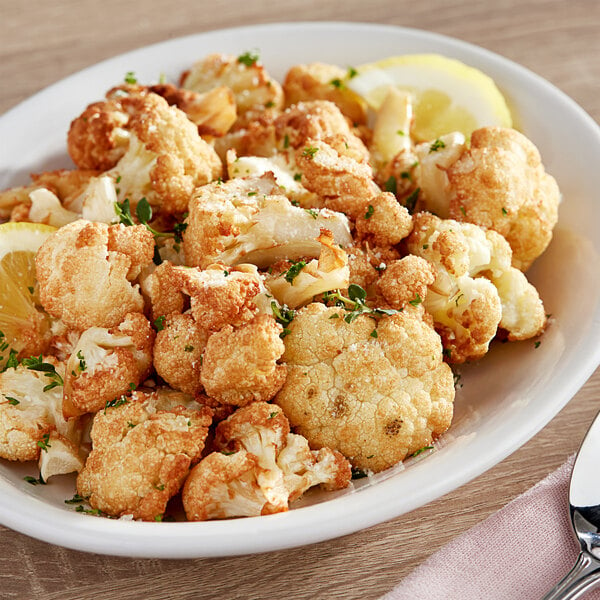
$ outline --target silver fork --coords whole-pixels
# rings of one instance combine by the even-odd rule
[[[542,600],[573,600],[581,597],[600,583],[600,412],[596,417],[584,439],[578,454],[571,477],[569,495],[570,516],[574,532],[580,544],[581,550],[574,567]]]

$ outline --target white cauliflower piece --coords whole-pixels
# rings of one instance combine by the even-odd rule
[[[267,276],[265,285],[280,304],[294,309],[312,300],[314,296],[325,292],[348,287],[350,274],[347,255],[339,246],[335,245],[332,234],[323,228],[318,239],[322,247],[318,260],[314,259],[308,262],[300,261],[290,265],[286,271],[278,275]]]
[[[486,232],[476,225],[449,220],[442,220],[428,213],[420,213],[414,216],[415,227],[407,242],[409,251],[430,261],[436,269],[436,277],[424,301],[424,306],[432,315],[451,362],[460,362],[481,357],[485,354],[499,326],[509,332],[509,339],[523,339],[537,335],[543,330],[546,320],[543,306],[537,292],[510,264],[510,248],[500,235],[491,231]]]
[[[133,284],[141,269],[152,261],[154,242],[153,236],[143,225],[126,228],[121,225],[109,225],[78,220],[61,228],[41,245],[36,258],[36,268],[41,304],[50,315],[62,319],[67,326],[81,330],[91,327],[112,327],[118,325],[127,313],[143,311],[143,300],[137,284]]]
[[[62,414],[62,383],[64,376],[64,364],[50,356],[38,359],[27,359],[20,365],[15,368],[9,368],[0,374],[0,457],[14,461],[41,460],[42,476],[44,480],[55,474],[72,472],[66,469],[79,470],[83,465],[79,450],[81,426],[78,420],[65,421]],[[60,461],[56,460],[59,455],[63,455]]]
[[[338,453],[326,448],[319,451],[311,452],[305,439],[298,435],[291,434],[289,422],[280,408],[272,404],[257,402],[241,408],[216,427],[215,443],[220,452],[214,452],[201,461],[191,472],[185,484],[183,494],[183,504],[189,520],[251,516],[287,511],[290,503],[310,487],[319,484],[330,490],[346,488],[350,481],[351,469],[349,462]]]
[[[66,368],[63,403],[63,414],[68,418],[82,414],[96,412],[104,408],[107,403],[130,391],[132,387],[137,387],[149,374],[152,364],[152,352],[155,334],[150,322],[140,313],[129,313],[119,325],[111,329],[92,327],[83,332],[66,364]]]
[[[305,210],[295,206],[282,194],[271,176],[266,175],[257,179],[234,179],[224,183],[213,183],[197,189],[189,203],[189,215],[186,221],[188,225],[183,235],[185,256],[188,264],[204,268],[212,263],[219,262],[229,265],[245,262],[265,267],[282,259],[296,259],[302,257],[319,257],[320,245],[316,239],[322,227],[331,230],[337,243],[343,247],[352,242],[348,221],[342,214],[326,210]]]

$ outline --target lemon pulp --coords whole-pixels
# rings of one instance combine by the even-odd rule
[[[0,333],[0,369],[6,364],[12,350],[22,355],[31,355],[43,352],[48,339],[50,327],[50,319],[40,306],[35,268],[35,258],[37,251],[45,239],[55,231],[54,227],[30,223],[7,223],[0,225]]]
[[[482,72],[459,61],[434,54],[396,56],[358,67],[358,74],[348,80],[347,85],[365,100],[371,108],[378,111],[391,85],[411,94],[413,102],[414,122],[411,133],[416,142],[430,141],[448,133],[459,131],[468,139],[472,131],[480,127],[494,125],[506,127],[512,127],[512,118],[505,99],[493,80]]]

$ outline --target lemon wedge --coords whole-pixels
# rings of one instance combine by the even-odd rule
[[[38,294],[35,267],[35,257],[40,245],[57,229],[47,225],[22,222],[0,224],[0,369],[5,365],[10,355],[11,350],[28,355],[41,353],[50,330],[50,319],[40,306]]]
[[[485,126],[512,127],[512,118],[505,99],[492,79],[484,73],[457,60],[434,54],[392,56],[391,57],[358,67],[354,76],[350,77],[346,83],[348,87],[362,97],[372,109],[377,110],[381,107],[391,86],[409,92],[412,96],[415,121],[410,133],[416,142],[430,141],[448,133],[459,131],[468,139],[473,130]]]

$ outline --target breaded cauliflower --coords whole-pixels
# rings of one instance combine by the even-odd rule
[[[157,334],[153,352],[154,360],[154,367],[158,375],[173,388],[192,395],[199,394],[203,389],[200,377],[202,366],[202,357],[209,335],[207,330],[199,326],[191,314],[187,313],[183,314],[173,313],[166,317],[163,328]]]
[[[384,247],[396,245],[410,233],[413,225],[411,217],[407,209],[398,202],[393,194],[386,192],[382,192],[370,199],[364,215],[359,215],[355,222],[357,238],[361,241],[366,241],[377,247]]]
[[[510,247],[500,235],[493,231],[486,231],[473,224],[441,219],[428,213],[420,213],[414,216],[414,229],[407,241],[409,251],[428,260],[436,268],[436,278],[424,300],[424,305],[434,318],[436,328],[442,337],[450,362],[459,362],[482,357],[486,352],[499,327],[508,330],[510,340],[523,339],[537,335],[544,329],[546,320],[543,305],[536,290],[510,262]]]
[[[92,507],[112,516],[132,515],[134,519],[152,521],[162,517],[169,499],[177,493],[188,474],[190,467],[199,460],[212,418],[210,409],[204,408],[196,410],[182,406],[162,408],[159,394],[136,392],[129,398],[124,397],[114,407],[98,412],[94,418],[91,434],[93,448],[83,469],[77,479],[77,492],[89,501]]]
[[[306,440],[301,436],[290,433],[289,422],[279,407],[267,403],[257,402],[241,408],[217,426],[215,442],[222,452],[214,452],[201,461],[191,472],[183,490],[183,502],[188,520],[201,520],[242,516],[255,516],[287,511],[290,502],[296,499],[310,487],[320,484],[327,490],[343,489],[349,484],[351,475],[350,465],[342,455],[328,448],[312,452]]]
[[[343,247],[351,242],[349,224],[344,215],[327,210],[307,210],[294,206],[283,194],[270,174],[260,178],[234,179],[223,183],[217,182],[198,188],[190,201],[186,229],[183,235],[185,256],[188,265],[198,266],[205,268],[212,263],[220,262],[229,265],[241,263],[252,263],[262,268],[282,259],[295,259],[306,256],[318,257],[321,245],[316,240],[322,227],[333,232],[336,242]]]
[[[165,261],[156,267],[153,263],[146,268],[140,277],[140,287],[146,301],[146,306],[153,322],[160,317],[166,317],[173,313],[183,313],[186,306],[185,298],[180,286],[180,277],[171,261]]]
[[[152,356],[155,334],[150,322],[140,313],[129,313],[119,325],[110,329],[95,327],[91,327],[83,332],[66,364],[64,385],[63,412],[66,418],[99,411],[109,402],[136,387],[149,375],[152,365]]]
[[[133,207],[143,196],[163,214],[185,213],[191,195],[194,189],[219,177],[222,172],[222,163],[212,147],[199,136],[197,129],[178,108],[171,106],[160,96],[151,93],[130,98],[129,102],[133,113],[128,124],[130,139],[127,151],[115,166],[108,172],[118,183],[121,198],[128,198]]]
[[[121,225],[108,226],[104,224],[78,220],[61,228],[42,245],[36,257],[36,268],[41,304],[50,315],[62,319],[67,326],[81,330],[93,327],[112,327],[118,325],[127,313],[143,311],[143,299],[139,291],[139,285],[131,283],[139,274],[141,268],[152,261],[154,245],[153,235],[143,226],[125,227]]]
[[[285,341],[286,349],[283,358],[289,371],[286,382],[273,401],[282,407],[295,431],[304,436],[313,448],[329,447],[342,453],[358,468],[381,472],[431,442],[449,427],[453,411],[454,389],[452,371],[442,359],[441,339],[424,320],[422,308],[409,305],[401,311],[374,321],[370,315],[349,313],[341,308],[312,303],[297,312]]]
[[[42,476],[45,481],[52,475],[59,474],[81,469],[83,465],[78,446],[81,432],[80,424],[76,419],[68,422],[63,418],[61,406],[63,393],[64,364],[51,357],[41,357],[37,360],[25,361],[30,367],[23,364],[0,373],[0,457],[13,461],[28,461],[42,459],[43,472]],[[62,460],[57,464],[56,457],[62,454]]]
[[[287,72],[283,85],[286,105],[289,106],[303,101],[322,100],[330,101],[337,105],[343,114],[354,124],[366,124],[367,111],[365,102],[355,93],[343,84],[348,72],[335,65],[320,63],[305,64],[295,65]]]
[[[339,246],[335,245],[332,234],[327,229],[322,229],[319,237],[317,238],[321,245],[321,252],[318,259],[314,259],[308,262],[304,261],[293,263],[285,261],[285,271],[267,276],[265,284],[269,291],[281,305],[286,305],[290,308],[294,309],[312,300],[313,296],[337,289],[344,289],[348,287],[350,275],[347,255]]]
[[[280,337],[283,328],[270,316],[260,313],[250,322],[236,329],[228,325],[209,337],[204,354],[201,375],[201,380],[207,395],[221,403],[242,406],[254,401],[269,401],[279,390],[286,379],[286,365],[277,363],[284,351],[284,344]]]
[[[546,173],[538,151],[534,144],[516,130],[496,127],[488,127],[474,131],[471,137],[471,147],[447,169],[449,184],[449,198],[448,213],[451,219],[473,223],[496,231],[506,238],[513,252],[512,264],[524,272],[545,249],[551,240],[553,228],[557,221],[560,192],[554,178]]]
[[[237,57],[223,54],[212,54],[197,62],[187,71],[182,74],[180,83],[183,88],[201,93],[207,92],[218,86],[226,86],[233,91],[238,111],[242,114],[250,110],[269,108],[281,108],[283,104],[283,94],[280,84],[269,75],[257,57],[250,52]]]

